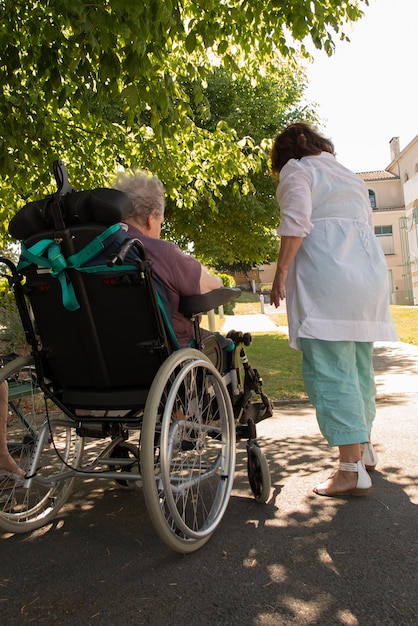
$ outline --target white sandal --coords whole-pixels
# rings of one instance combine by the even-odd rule
[[[317,485],[313,490],[317,495],[333,497],[346,496],[367,496],[372,485],[372,482],[365,468],[363,460],[360,460],[354,463],[340,462],[338,469],[342,471],[356,472],[358,475],[356,487],[340,492],[329,494],[326,490],[326,482]]]
[[[367,442],[360,445],[362,455],[362,459],[365,465],[366,470],[370,472],[374,470],[376,466],[378,458],[376,453],[371,442]]]

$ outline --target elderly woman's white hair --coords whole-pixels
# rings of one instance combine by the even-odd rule
[[[141,224],[145,224],[149,216],[154,214],[161,218],[164,213],[165,202],[164,195],[164,186],[158,177],[143,170],[128,170],[117,175],[114,182],[113,187],[125,193],[131,201],[131,208],[124,217],[125,219],[131,217]]]

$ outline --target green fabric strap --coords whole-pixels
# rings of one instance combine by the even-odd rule
[[[122,271],[137,270],[137,266],[133,264],[123,264],[115,266],[109,266],[102,264],[92,266],[82,267],[82,265],[99,255],[105,248],[103,242],[109,237],[121,228],[118,222],[107,228],[81,250],[67,258],[68,267],[86,273],[96,273],[104,271]]]
[[[97,236],[79,252],[68,257],[67,262],[69,267],[73,267],[77,269],[85,263],[86,263],[99,254],[104,250],[103,242],[110,236],[120,229],[120,225],[117,223],[109,227]]]
[[[167,329],[169,333],[171,339],[172,345],[175,349],[179,349],[180,347],[178,340],[175,334],[170,321],[167,315],[166,311],[164,307],[161,299],[157,291],[156,292],[157,302],[161,312]]]
[[[65,272],[67,265],[65,258],[61,252],[60,246],[53,240],[45,239],[39,241],[28,250],[22,242],[22,259],[17,267],[18,271],[33,264],[48,268],[53,276],[59,279],[62,292],[63,306],[70,311],[78,310],[79,306],[71,282]]]
[[[21,259],[17,268],[19,272],[32,264],[49,269],[52,276],[57,277],[61,285],[63,306],[70,311],[74,311],[80,308],[71,282],[66,272],[67,268],[86,273],[94,273],[108,271],[137,271],[136,265],[126,264],[110,267],[104,264],[86,267],[81,266],[99,254],[104,250],[103,242],[120,228],[120,224],[114,224],[101,233],[81,250],[71,256],[66,260],[61,251],[60,245],[50,238],[41,240],[28,249],[21,243],[22,248]]]

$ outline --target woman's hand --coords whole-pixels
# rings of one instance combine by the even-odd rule
[[[278,258],[276,272],[272,287],[270,299],[271,304],[277,308],[280,304],[280,300],[284,300],[286,294],[285,290],[288,274],[288,270],[296,255],[302,243],[303,239],[299,237],[289,236],[282,236]]]
[[[280,306],[280,302],[285,299],[285,287],[288,273],[288,269],[280,269],[278,266],[274,279],[270,296],[270,303],[276,307],[276,308]]]

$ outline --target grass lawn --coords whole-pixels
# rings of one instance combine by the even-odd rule
[[[392,315],[400,341],[411,344],[418,345],[418,307],[410,306],[391,305],[390,307]]]
[[[253,333],[253,344],[247,348],[247,356],[252,367],[258,370],[263,380],[264,390],[271,400],[295,400],[307,398],[302,377],[302,354],[288,346],[288,339],[285,335],[273,333]]]
[[[301,372],[302,354],[289,347],[287,337],[279,334],[259,333],[253,333],[253,343],[247,350],[250,363],[254,368],[258,369],[263,379],[265,391],[272,400],[294,400],[306,398]],[[397,306],[391,305],[391,311],[400,341],[418,345],[418,307]],[[248,292],[243,292],[238,300],[234,310],[235,315],[261,313],[259,295]],[[288,321],[285,313],[268,315],[270,319],[278,326],[286,326]],[[222,327],[222,322],[216,315],[216,323],[218,329]]]

